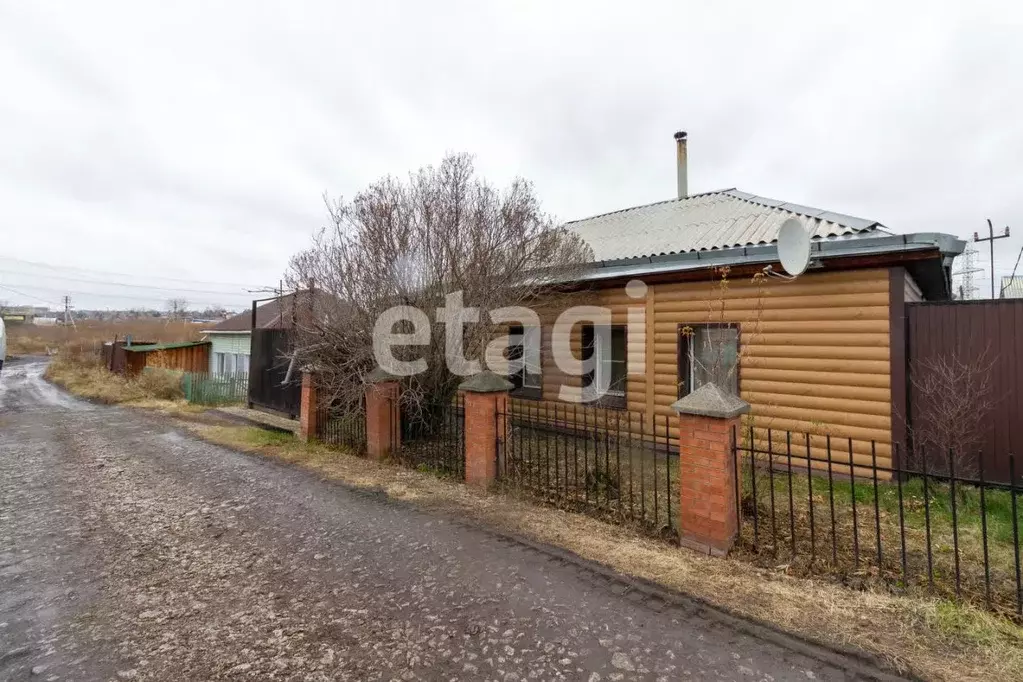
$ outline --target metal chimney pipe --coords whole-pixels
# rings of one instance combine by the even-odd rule
[[[678,131],[673,135],[676,141],[677,153],[677,184],[678,198],[683,199],[688,196],[687,175],[687,133],[684,131]]]

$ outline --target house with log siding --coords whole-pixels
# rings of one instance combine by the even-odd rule
[[[676,133],[677,197],[567,223],[565,227],[582,237],[592,248],[596,259],[572,285],[571,305],[583,303],[609,307],[613,318],[611,336],[600,341],[584,323],[567,332],[575,357],[596,356],[595,369],[610,389],[597,401],[601,410],[628,412],[632,430],[672,438],[666,426],[673,402],[711,380],[752,405],[746,431],[766,450],[769,432],[779,453],[785,451],[785,431],[809,434],[809,444],[799,442],[792,455],[817,467],[828,460],[828,438],[847,462],[850,447],[857,465],[888,465],[905,434],[906,384],[904,303],[951,298],[951,264],[966,244],[952,235],[936,233],[901,234],[887,229],[881,222],[767,198],[735,189],[688,194],[686,133]],[[541,328],[521,330],[522,343],[538,351],[539,363],[526,363],[513,377],[516,410],[558,403],[561,385],[586,386],[587,378],[568,376],[558,369],[551,352],[555,319],[564,306],[559,296],[558,309],[540,310]],[[776,243],[781,223],[794,216],[812,236],[810,268],[794,279],[782,278]],[[630,310],[643,312],[642,326],[628,325]],[[626,284],[639,280],[647,286],[627,289]]]

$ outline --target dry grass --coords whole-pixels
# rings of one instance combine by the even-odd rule
[[[138,320],[108,321],[87,320],[79,322],[72,328],[57,326],[48,327],[10,323],[7,327],[8,341],[8,356],[53,354],[66,345],[98,348],[101,343],[116,339],[123,340],[128,334],[138,341],[170,342],[198,340],[202,326],[180,321],[174,322],[158,319],[142,319]]]
[[[144,371],[139,377],[131,379],[110,372],[99,360],[95,352],[75,346],[65,346],[46,368],[45,377],[73,394],[87,399],[109,404],[127,403],[156,400],[165,403],[181,402],[183,398],[179,373],[160,371]]]
[[[649,539],[633,528],[611,525],[583,515],[540,506],[512,497],[480,491],[453,481],[344,454],[321,445],[302,445],[291,436],[253,428],[188,424],[202,438],[245,451],[267,455],[314,470],[324,476],[359,487],[380,490],[391,497],[438,509],[564,548],[623,573],[646,579],[697,597],[744,616],[766,622],[812,639],[858,648],[881,657],[898,670],[937,680],[1023,679],[1023,630],[1009,621],[973,607],[935,599],[901,597],[882,591],[856,591],[828,581],[794,577],[736,560],[705,557]]]

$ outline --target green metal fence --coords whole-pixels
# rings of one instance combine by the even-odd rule
[[[208,405],[219,405],[231,403],[243,402],[247,399],[248,381],[248,375],[244,373],[216,374],[205,373],[185,373],[182,380],[182,386],[186,400],[190,403]]]

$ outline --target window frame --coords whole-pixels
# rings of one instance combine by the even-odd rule
[[[614,363],[613,351],[614,347],[613,335],[616,330],[620,330],[623,336],[623,345],[624,353],[621,362],[624,369],[623,376],[623,386],[620,392],[616,391],[612,393],[610,387],[610,376],[608,382],[609,390],[599,397],[587,397],[589,387],[595,384],[597,371],[603,365],[598,361],[594,362],[593,370],[583,375],[583,402],[603,408],[627,410],[628,390],[628,325],[609,325],[612,337],[610,347],[611,359],[609,365]],[[593,323],[582,324],[581,334],[582,360],[586,360],[591,356],[586,352],[588,347],[592,348],[591,353],[595,355],[598,351],[598,341],[600,337],[595,334]],[[590,342],[586,343],[589,335]]]
[[[543,391],[542,354],[542,348],[543,328],[530,325],[530,327],[538,330],[539,351],[541,356],[541,363],[538,374],[539,386],[526,386],[527,369],[524,361],[518,371],[509,374],[509,379],[515,386],[509,393],[511,397],[533,400],[541,400]],[[518,324],[508,326],[508,337],[517,334],[520,340],[518,344],[508,346],[508,359],[511,360],[523,358],[525,353],[525,325]],[[518,353],[514,353],[513,349],[518,349]]]
[[[736,330],[736,365],[735,376],[737,397],[741,396],[741,351],[742,347],[741,336],[741,323],[723,322],[721,323],[678,323],[677,328],[677,374],[676,378],[677,390],[677,397],[680,399],[691,393],[693,389],[683,390],[690,382],[689,380],[693,370],[689,359],[693,338],[697,329],[717,329],[726,328]],[[693,336],[684,336],[683,331],[687,326],[695,331]]]

